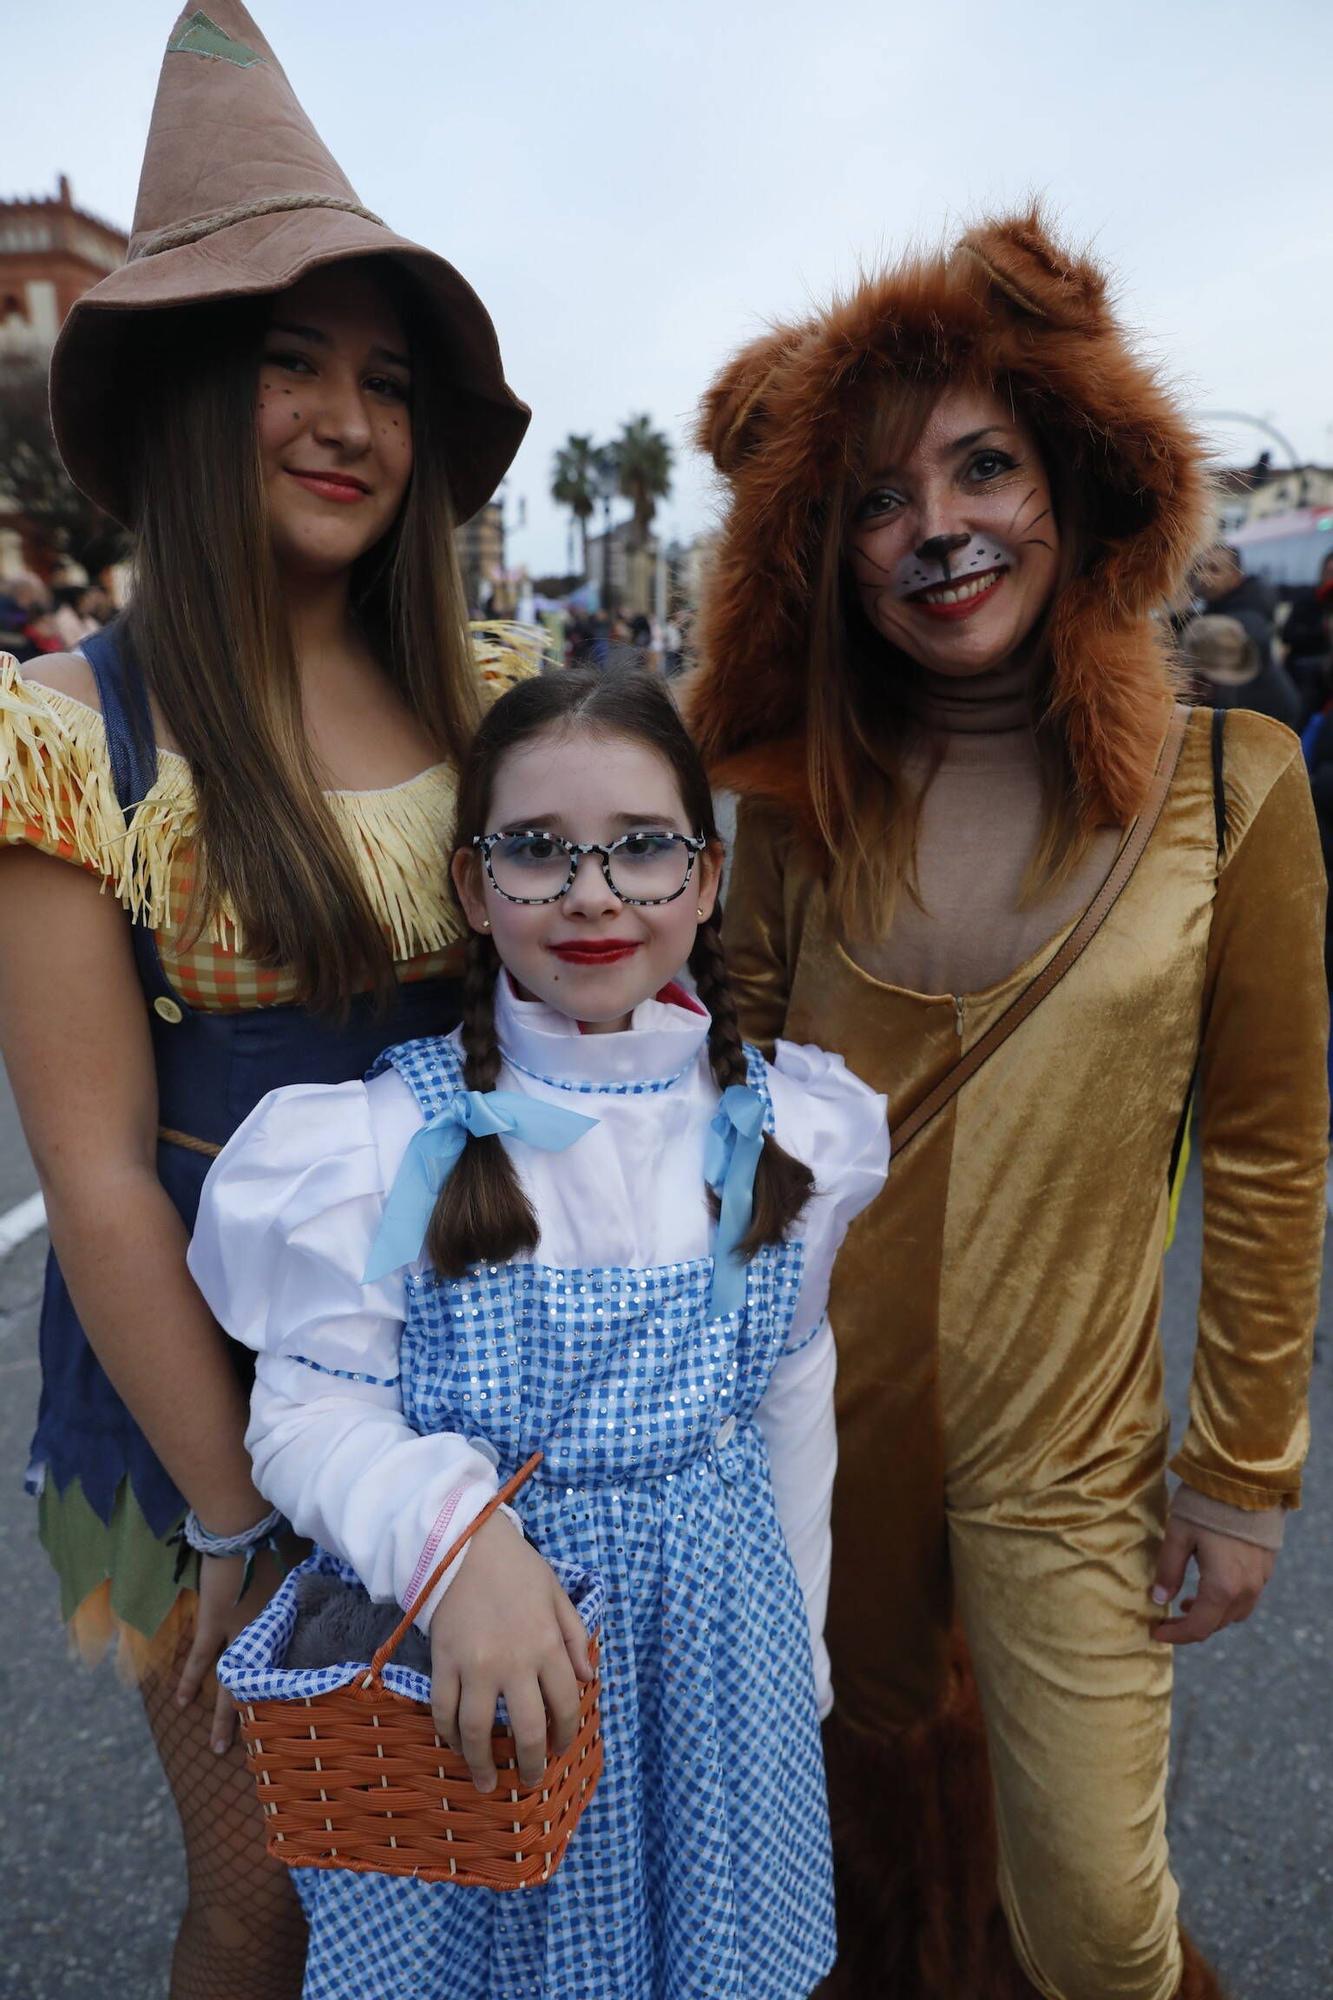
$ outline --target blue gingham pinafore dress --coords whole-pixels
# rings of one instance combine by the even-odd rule
[[[515,1893],[334,1870],[293,1871],[310,1924],[306,2000],[805,2000],[831,1966],[836,1951],[825,1794],[806,1610],[777,1518],[755,1412],[788,1336],[803,1263],[799,1242],[761,1251],[750,1263],[744,1311],[709,1317],[710,1258],[653,1268],[558,1268],[524,1260],[475,1268],[459,1281],[409,1277],[400,1370],[404,1410],[420,1432],[459,1431],[493,1445],[503,1479],[539,1447],[545,1462],[515,1504],[538,1551],[601,1572],[607,1601],[602,1647],[605,1774],[552,1882]],[[386,1053],[430,1117],[462,1086],[456,1049],[434,1037]],[[767,1099],[763,1061],[753,1054],[749,1081]],[[632,1085],[641,1094],[650,1117],[654,1085]]]

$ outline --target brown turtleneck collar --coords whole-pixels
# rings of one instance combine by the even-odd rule
[[[918,903],[901,894],[887,936],[851,943],[852,954],[874,977],[916,993],[963,996],[997,986],[1065,929],[1091,901],[1112,864],[1119,837],[1113,828],[1097,835],[1071,877],[1034,901],[1024,901],[1025,877],[1040,844],[1043,812],[1040,760],[1031,721],[1030,668],[1023,662],[966,678],[923,672],[924,717],[931,739],[908,760],[908,772],[922,787],[917,854]]]
[[[921,679],[925,720],[932,733],[945,736],[1004,735],[1030,728],[1032,672],[1027,662],[1020,660],[971,676],[949,676],[923,669]]]

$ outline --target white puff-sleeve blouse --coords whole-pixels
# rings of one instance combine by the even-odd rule
[[[248,1438],[258,1487],[301,1531],[350,1562],[374,1597],[406,1605],[434,1555],[473,1518],[497,1488],[487,1440],[415,1432],[403,1414],[397,1356],[406,1312],[402,1269],[370,1285],[362,1280],[388,1191],[422,1116],[408,1086],[391,1068],[367,1083],[282,1088],[262,1100],[213,1164],[204,1189],[188,1265],[220,1324],[258,1355]],[[707,1019],[679,988],[639,1006],[627,1031],[589,1036],[541,1003],[518,1001],[503,979],[497,994],[497,1032],[503,1059],[498,1085],[596,1116],[596,1126],[558,1155],[505,1139],[542,1231],[538,1260],[560,1266],[615,1264],[644,1268],[708,1255],[713,1225],[700,1172],[705,1132],[719,1102],[706,1051]],[[822,1630],[828,1583],[830,1498],[836,1455],[832,1400],[835,1360],[825,1309],[834,1256],[851,1221],[882,1187],[889,1157],[885,1102],[824,1051],[780,1043],[767,1077],[779,1142],[814,1169],[817,1191],[793,1231],[804,1243],[802,1282],[790,1333],[759,1412],[779,1514],[808,1606],[821,1698],[828,1700]],[[571,1097],[569,1084],[615,1084],[653,1082],[651,1095],[617,1091]],[[426,1630],[438,1589],[417,1618]]]

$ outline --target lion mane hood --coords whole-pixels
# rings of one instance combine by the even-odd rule
[[[730,486],[730,501],[700,610],[698,667],[687,697],[688,718],[714,777],[738,790],[775,796],[809,820],[803,735],[810,610],[826,500],[850,434],[897,379],[1012,381],[1041,428],[1048,451],[1064,453],[1087,500],[1090,561],[1058,597],[1051,614],[1052,714],[1063,726],[1088,823],[1128,823],[1150,786],[1171,689],[1169,634],[1161,614],[1179,596],[1191,560],[1211,528],[1202,448],[1154,371],[1134,351],[1108,300],[1106,276],[1090,261],[1062,250],[1036,209],[972,228],[951,250],[906,259],[800,323],[778,326],[740,351],[718,375],[703,401],[696,438]]]

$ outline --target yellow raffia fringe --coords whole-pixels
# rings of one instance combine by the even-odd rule
[[[478,621],[469,626],[469,632],[474,656],[483,685],[504,691],[517,682],[540,673],[544,665],[559,665],[551,649],[551,636],[542,628],[510,621]]]
[[[158,776],[127,828],[116,797],[100,712],[61,692],[24,680],[12,655],[0,654],[0,804],[5,818],[38,828],[40,842],[95,871],[134,919],[168,933],[187,913],[174,907],[173,880],[197,833],[197,807],[188,761],[176,752],[158,751]],[[454,772],[440,764],[397,786],[369,792],[336,791],[325,795],[359,871],[369,902],[399,962],[442,948],[461,935],[461,921],[449,890],[444,852],[455,798]],[[470,628],[472,651],[485,702],[540,671],[548,644],[546,633],[513,623],[486,623]],[[243,955],[234,912],[224,898],[205,923],[204,936]]]
[[[6,818],[36,827],[43,845],[68,852],[118,888],[123,863],[124,823],[115,794],[99,713],[23,680],[12,654],[0,653],[0,798]]]

